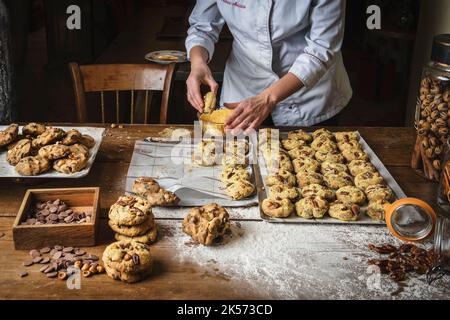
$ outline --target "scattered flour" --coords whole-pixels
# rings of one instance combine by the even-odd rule
[[[166,238],[176,249],[175,259],[180,263],[187,262],[197,264],[208,273],[219,273],[232,281],[244,282],[254,290],[260,298],[283,299],[429,299],[434,298],[449,299],[450,288],[449,279],[445,277],[428,286],[424,275],[419,277],[410,273],[403,289],[398,290],[398,285],[383,275],[374,274],[366,263],[369,258],[378,256],[367,249],[367,243],[383,244],[387,242],[396,243],[395,239],[390,235],[386,228],[380,227],[329,225],[272,224],[262,221],[232,221],[232,235],[226,238],[223,244],[211,247],[193,244],[189,236],[185,235],[181,229],[181,221],[159,220],[164,229],[170,229],[171,236]],[[394,291],[402,291],[397,294],[391,295]]]

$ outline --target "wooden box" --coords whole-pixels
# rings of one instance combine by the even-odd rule
[[[33,189],[27,190],[13,226],[13,239],[16,250],[29,249],[38,249],[43,247],[56,245],[82,247],[87,246],[94,246],[96,242],[96,238],[99,221],[99,188],[68,188],[66,189]],[[86,212],[92,213],[91,221],[89,223],[71,224],[29,225],[20,225],[25,218],[27,213],[36,202],[41,202],[60,199],[75,211]]]

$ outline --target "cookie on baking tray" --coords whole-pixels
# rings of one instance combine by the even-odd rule
[[[328,210],[328,202],[324,199],[318,196],[311,196],[300,199],[295,205],[295,209],[298,216],[307,219],[317,218],[321,218],[325,215]]]
[[[194,151],[192,155],[193,164],[201,166],[213,166],[219,163],[219,154],[220,150],[222,150],[223,146],[215,141],[213,140],[203,140],[197,144]]]
[[[54,144],[52,145],[48,145],[43,147],[39,149],[38,153],[40,156],[45,158],[49,160],[55,160],[60,159],[65,157],[70,153],[70,149],[68,146],[61,144]]]
[[[394,195],[391,189],[383,184],[374,184],[376,185],[371,185],[366,188],[365,191],[367,197],[369,201],[391,201],[394,199]]]
[[[336,191],[336,195],[337,199],[345,203],[352,203],[356,204],[361,205],[366,201],[366,197],[363,191],[360,189],[354,186],[345,186],[340,188]]]
[[[301,193],[302,197],[305,197],[318,196],[328,201],[334,201],[336,197],[335,192],[327,187],[324,186],[319,184],[311,184],[306,186],[301,189]]]
[[[22,128],[22,134],[26,136],[30,136],[35,137],[40,135],[44,133],[46,130],[47,129],[45,125],[38,123],[32,122],[30,123],[29,123]]]
[[[324,175],[324,181],[327,186],[332,189],[337,190],[343,187],[348,186],[352,186],[354,185],[353,180],[353,178],[348,174],[344,172],[340,172],[336,174],[334,173],[328,173]]]
[[[237,167],[231,166],[225,166],[222,171],[220,177],[221,182],[225,184],[228,184],[238,180],[250,180],[250,173],[245,169]]]
[[[69,147],[70,152],[73,153],[78,154],[82,154],[86,157],[90,156],[89,155],[89,149],[85,146],[81,144],[77,143],[70,146]]]
[[[75,144],[80,142],[82,135],[79,131],[75,129],[70,129],[72,130],[67,131],[66,136],[59,142],[62,144],[67,146]]]
[[[381,200],[378,200],[374,201],[370,201],[367,209],[366,213],[370,218],[374,220],[381,221],[385,220],[385,213],[387,209],[387,207],[391,204],[387,201]]]
[[[292,201],[294,201],[299,197],[299,193],[296,187],[290,187],[286,185],[283,185],[279,184],[281,185],[275,185],[270,187],[269,190],[269,197],[273,199],[288,199]]]
[[[324,178],[321,174],[313,172],[300,172],[296,174],[296,176],[297,182],[299,187],[303,188],[311,184],[323,184]]]
[[[313,139],[313,138],[310,134],[305,131],[301,129],[297,129],[299,130],[296,130],[288,132],[288,138],[291,139],[302,140],[306,142],[306,143],[310,143]]]
[[[267,198],[262,201],[261,207],[264,213],[269,216],[276,218],[285,218],[291,215],[294,210],[294,206],[290,200],[286,199],[279,199],[281,200]]]
[[[277,173],[267,176],[265,181],[267,186],[271,186],[279,184],[284,184],[290,186],[295,186],[296,184],[296,179],[294,175],[290,172],[286,170],[280,169]]]
[[[294,170],[292,163],[289,157],[285,151],[284,150],[280,150],[280,152],[277,156],[273,155],[270,156],[266,154],[265,160],[266,164],[266,166],[269,172],[274,173],[278,172],[280,170],[285,170],[291,172],[295,171]]]
[[[146,193],[151,192],[149,193],[158,192],[160,188],[160,187],[159,183],[154,179],[150,177],[140,177],[134,180],[132,187],[132,192],[138,195],[144,196]]]
[[[227,195],[233,199],[234,200],[241,200],[249,197],[254,194],[255,191],[255,187],[250,181],[246,180],[235,180],[227,185],[226,190]]]
[[[128,226],[138,225],[144,223],[148,219],[154,219],[151,207],[149,203],[144,199],[140,197],[130,196],[121,196],[110,208],[108,216],[109,218],[119,225],[130,225]]]
[[[222,241],[225,235],[231,232],[230,226],[229,215],[226,209],[219,205],[214,203],[203,206],[190,209],[187,215],[182,222],[182,227],[184,232],[192,237],[193,240],[204,245],[210,245]]]
[[[333,133],[327,129],[323,128],[322,128],[313,132],[312,135],[313,139],[316,139],[321,136],[324,136],[331,140],[333,140],[335,139]]]
[[[312,158],[308,157],[301,157],[303,158],[299,158],[292,160],[292,164],[296,173],[301,172],[315,172],[319,171],[320,165],[318,161]]]
[[[368,156],[365,152],[360,149],[346,149],[342,151],[342,154],[347,161],[348,162],[350,162],[354,160],[358,160],[369,161],[369,157]]]
[[[356,140],[349,140],[347,141],[342,141],[337,143],[338,147],[341,152],[348,149],[355,149],[362,150],[362,147],[360,143]]]
[[[87,134],[82,134],[82,135],[79,141],[80,143],[90,149],[94,147],[95,145],[95,139],[91,136]]]
[[[15,143],[14,147],[8,150],[7,153],[7,162],[11,165],[15,166],[21,159],[25,157],[30,156],[33,150],[31,144],[31,140],[29,139],[22,139]]]
[[[79,172],[84,169],[87,165],[88,163],[88,159],[84,154],[80,153],[74,153],[72,152],[65,158],[60,159],[55,161],[53,165],[53,169],[61,173],[67,174],[71,174]]]
[[[368,162],[364,160],[352,160],[348,165],[349,170],[352,176],[356,176],[359,174],[366,172],[377,172],[376,168],[369,162]]]
[[[153,193],[149,192],[145,194],[145,197],[151,206],[176,206],[179,202],[180,200],[178,196],[174,193],[161,188],[156,192]]]
[[[332,203],[331,202],[329,209],[328,214],[329,212],[330,217],[343,221],[354,221],[358,219],[360,210],[359,206],[355,204],[347,202],[343,202],[338,200]]]
[[[5,129],[6,130],[0,131],[0,148],[8,145],[12,143],[17,139],[19,134],[18,135],[19,126],[16,124],[12,124]]]
[[[337,174],[341,172],[347,173],[348,171],[348,169],[346,165],[341,163],[337,163],[328,161],[325,161],[321,163],[320,170],[323,175],[331,173]]]
[[[322,135],[317,138],[311,143],[311,147],[316,151],[327,152],[337,152],[338,148],[335,142],[331,140],[325,135]]]
[[[248,141],[247,141],[243,139],[239,139],[239,140],[226,141],[224,148],[225,153],[241,155],[245,155],[249,153],[250,149],[250,145],[249,145]]]
[[[47,171],[50,169],[50,163],[47,159],[40,156],[28,156],[21,159],[20,160],[15,167],[15,169],[20,175],[27,176],[33,176],[38,175]]]
[[[307,143],[303,140],[296,139],[292,138],[282,139],[281,143],[284,149],[289,151],[290,150],[298,148],[306,145]]]
[[[360,174],[358,174],[355,178],[355,185],[359,188],[363,190],[367,190],[365,189],[371,185],[384,184],[384,180],[380,174],[379,173],[369,172],[364,172]]]
[[[313,157],[315,152],[311,147],[307,146],[304,146],[288,151],[289,157],[292,159],[307,157]]]
[[[102,258],[107,274],[113,279],[131,283],[139,281],[151,274],[153,264],[153,260],[150,252],[150,248],[145,244],[134,241],[126,241],[122,240],[113,243],[106,247]]]
[[[352,140],[359,141],[359,135],[357,131],[349,131],[347,132],[338,132],[334,133],[334,135],[339,144],[339,142],[342,142],[350,141]]]
[[[318,152],[315,152],[314,156],[317,160],[321,162],[328,161],[335,163],[344,163],[345,161],[345,159],[341,153],[336,152],[332,153],[328,152],[316,151]]]
[[[61,140],[66,135],[65,131],[59,128],[52,127],[48,127],[45,132],[38,136],[33,140],[32,141],[32,146],[35,148],[40,148],[44,146],[52,144],[59,140]]]

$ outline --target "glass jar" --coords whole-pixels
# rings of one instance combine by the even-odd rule
[[[446,143],[449,136],[450,126],[450,34],[442,34],[434,37],[431,57],[431,60],[423,69],[416,109],[415,123],[418,135],[420,136],[420,153],[422,157],[424,173],[427,178],[437,180],[441,169],[443,151],[443,147]]]

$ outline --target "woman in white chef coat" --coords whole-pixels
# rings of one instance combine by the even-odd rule
[[[214,46],[226,21],[234,39],[231,52],[226,64],[220,104],[235,110],[226,122],[227,129],[256,129],[271,115],[274,124],[278,126],[309,126],[326,121],[338,114],[347,104],[351,97],[352,92],[340,52],[344,30],[345,0],[202,0],[198,0],[189,19],[190,25],[186,42],[186,46],[191,66],[191,72],[187,82],[187,99],[199,111],[203,111],[203,101],[200,90],[201,84],[208,85],[212,91],[217,92],[218,86],[211,73],[208,64],[214,54]]]

